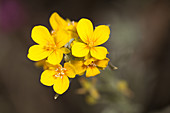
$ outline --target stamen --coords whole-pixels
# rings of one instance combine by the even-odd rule
[[[98,66],[94,63],[92,63],[92,66]]]
[[[58,67],[54,70],[56,71],[56,75],[53,76],[57,77],[61,77],[61,80],[65,74],[66,69],[61,67]]]
[[[51,34],[54,34],[56,32],[53,30],[52,29]]]
[[[64,68],[59,69],[62,71],[65,70],[63,71],[67,70]]]
[[[75,22],[74,21],[70,22],[72,23],[73,26]]]
[[[96,67],[97,65],[93,62],[86,67],[91,67],[89,66],[93,67]]]
[[[58,75],[53,75],[56,77],[60,77],[60,73],[56,74]]]
[[[59,73],[62,75],[64,75],[64,72]]]

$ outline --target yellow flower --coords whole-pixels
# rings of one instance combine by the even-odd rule
[[[133,96],[133,92],[129,89],[128,84],[125,80],[119,80],[117,83],[117,89],[124,94],[129,97],[132,97]]]
[[[98,47],[98,45],[100,45],[104,43],[108,40],[110,34],[110,30],[108,26],[104,25],[100,25],[96,27],[94,31],[93,30],[93,25],[91,21],[83,18],[83,19],[80,20],[77,25],[77,31],[80,38],[84,43],[80,42],[75,42],[72,47],[72,54],[77,57],[82,57],[86,56],[90,51],[91,56],[97,59],[102,59],[106,58],[106,55],[108,52],[106,48],[101,46]]]
[[[64,65],[64,69],[60,64],[58,64],[52,67],[50,67],[50,69],[44,71],[41,75],[40,82],[45,85],[48,86],[53,86],[54,91],[59,94],[63,94],[69,87],[69,78],[74,78],[76,74],[75,71],[75,69],[73,65],[69,63],[65,63]]]
[[[96,78],[92,78],[91,80],[83,78],[81,78],[79,79],[80,85],[83,87],[77,90],[78,95],[79,94],[86,94],[86,100],[88,104],[95,104],[100,97],[100,95],[97,89],[96,90],[96,85],[97,79]]]
[[[34,45],[29,48],[28,54],[27,56],[30,60],[37,61],[47,58],[47,61],[52,64],[59,64],[61,61],[63,57],[63,53],[67,53],[68,51],[67,49],[63,47],[65,44],[69,42],[69,38],[67,38],[65,32],[61,30],[59,30],[56,34],[58,35],[54,37],[50,33],[46,27],[39,25],[40,26],[36,26],[32,29],[32,33],[31,35],[32,39],[39,45]]]
[[[54,12],[51,16],[49,20],[50,21],[50,25],[51,25],[55,33],[56,32],[60,30],[64,30],[67,34],[67,37],[71,38],[75,38],[78,37],[76,28],[77,24],[77,22],[71,21],[69,19],[65,20],[61,17],[60,16],[58,13]]]
[[[93,58],[91,58],[84,61],[82,60],[77,61],[79,60],[75,60],[71,61],[71,65],[72,64],[75,66],[76,70],[76,74],[82,75],[86,70],[86,77],[90,77],[95,76],[99,74],[100,74],[99,68],[106,68],[108,64],[109,60],[108,58],[102,59],[104,60],[100,60]]]

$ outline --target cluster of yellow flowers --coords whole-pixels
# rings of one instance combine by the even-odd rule
[[[51,26],[53,30],[51,32],[45,27],[41,25],[35,26],[32,30],[31,36],[34,42],[38,43],[30,47],[28,53],[27,57],[33,61],[37,61],[37,65],[43,64],[44,70],[41,75],[40,79],[41,83],[47,86],[53,86],[54,91],[58,94],[63,94],[69,87],[70,82],[69,78],[75,78],[76,75],[82,75],[86,72],[85,76],[90,77],[98,75],[101,72],[98,70],[102,70],[107,67],[109,60],[106,56],[108,52],[106,48],[102,46],[97,46],[105,43],[109,39],[110,31],[109,26],[105,25],[101,25],[97,26],[94,31],[92,22],[88,19],[82,18],[77,22],[68,20],[70,19],[65,20],[59,16],[55,11],[49,19]],[[60,64],[63,59],[64,63],[64,67]]]

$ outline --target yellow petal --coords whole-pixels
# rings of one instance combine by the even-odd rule
[[[49,20],[50,22],[50,24],[55,31],[59,31],[58,30],[63,28],[66,26],[67,26],[67,22],[61,17],[60,17],[58,13],[54,12],[51,16]]]
[[[45,60],[41,60],[36,62],[35,61],[35,66],[39,67],[43,67],[45,64]]]
[[[89,52],[89,48],[86,44],[79,42],[77,42],[73,44],[72,49],[72,54],[77,57],[82,57],[86,56]]]
[[[103,67],[103,68],[107,67],[108,63],[110,60],[111,59],[106,58],[102,60],[98,60],[94,63],[99,67]]]
[[[70,63],[69,64],[68,62],[64,64],[64,68],[66,69],[66,72],[65,72],[68,77],[70,78],[74,78],[76,75],[76,71],[74,70],[76,70],[74,66]]]
[[[101,59],[99,60],[106,58],[106,54],[108,53],[106,48],[104,47],[100,47],[102,46],[98,47],[92,47],[90,50],[91,56],[97,59]]]
[[[104,43],[109,39],[110,31],[109,26],[103,25],[99,25],[101,26],[97,26],[94,31],[92,38],[94,43],[94,46],[103,44]]]
[[[70,34],[71,38],[78,38],[78,35],[76,27],[77,29],[77,22],[73,21],[71,21],[67,24],[69,24],[66,28],[67,32]]]
[[[53,88],[56,93],[61,94],[62,94],[68,89],[69,85],[69,80],[67,76],[59,76],[61,77],[57,77],[55,80],[55,82]]]
[[[55,50],[52,54],[51,53],[47,60],[49,63],[55,65],[60,63],[63,57],[63,54],[61,50],[59,49]]]
[[[62,68],[62,65],[58,64],[54,65],[50,64],[48,64],[49,70],[56,70],[58,68]]]
[[[58,30],[54,36],[57,47],[59,47],[59,48],[63,46],[70,41],[71,38],[70,37],[68,33],[64,30],[59,30],[59,32]]]
[[[93,25],[91,21],[87,19],[84,18],[80,20],[77,25],[77,30],[78,34],[82,40],[83,42],[87,43],[89,41],[89,37],[90,39],[93,33]]]
[[[41,75],[40,82],[45,85],[48,86],[52,86],[54,84],[55,78],[53,76],[55,75],[55,71],[49,70],[45,70]]]
[[[31,36],[34,41],[39,44],[45,45],[50,43],[51,44],[55,44],[54,40],[51,35],[47,28],[43,26],[39,25],[40,26],[35,26],[32,30]]]
[[[83,58],[86,60],[90,58],[91,56],[90,52]]]
[[[86,77],[90,77],[95,76],[99,74],[100,74],[100,72],[98,68],[96,67],[89,66],[87,69],[86,73]]]
[[[71,62],[72,66],[73,64],[76,70],[76,74],[81,74],[85,72],[86,70],[86,66],[84,65],[84,61],[72,60]]]
[[[94,58],[90,58],[88,59],[83,63],[86,65],[90,65],[92,62],[93,61],[97,60]]]
[[[76,27],[74,25],[73,26],[71,22],[68,22],[68,24],[71,24],[67,26],[66,29],[68,31],[72,31],[76,32]]]
[[[39,45],[34,45],[30,47],[28,53],[27,57],[31,60],[36,61],[42,60],[43,59],[49,56],[52,52],[53,51],[45,51],[47,50],[43,49],[43,46]]]

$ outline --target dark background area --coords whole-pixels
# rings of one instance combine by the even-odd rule
[[[82,17],[89,18],[95,25],[104,24],[109,24],[111,29],[111,37],[105,44],[110,52],[109,57],[114,65],[118,66],[120,68],[113,74],[118,77],[127,80],[130,87],[134,94],[133,102],[141,106],[137,113],[170,113],[170,89],[169,91],[170,83],[170,0],[62,0],[6,0],[0,0],[0,113],[100,113],[101,109],[105,109],[105,105],[101,104],[97,104],[92,106],[86,104],[82,95],[75,94],[75,89],[79,88],[80,86],[79,82],[75,79],[72,83],[69,90],[56,100],[53,99],[54,94],[52,88],[43,86],[39,81],[39,79],[42,69],[40,68],[36,68],[33,62],[32,62],[26,57],[28,49],[34,42],[32,41],[30,36],[32,28],[36,25],[44,25],[50,29],[49,20],[50,15],[55,11],[59,13],[62,17],[77,21]]]

